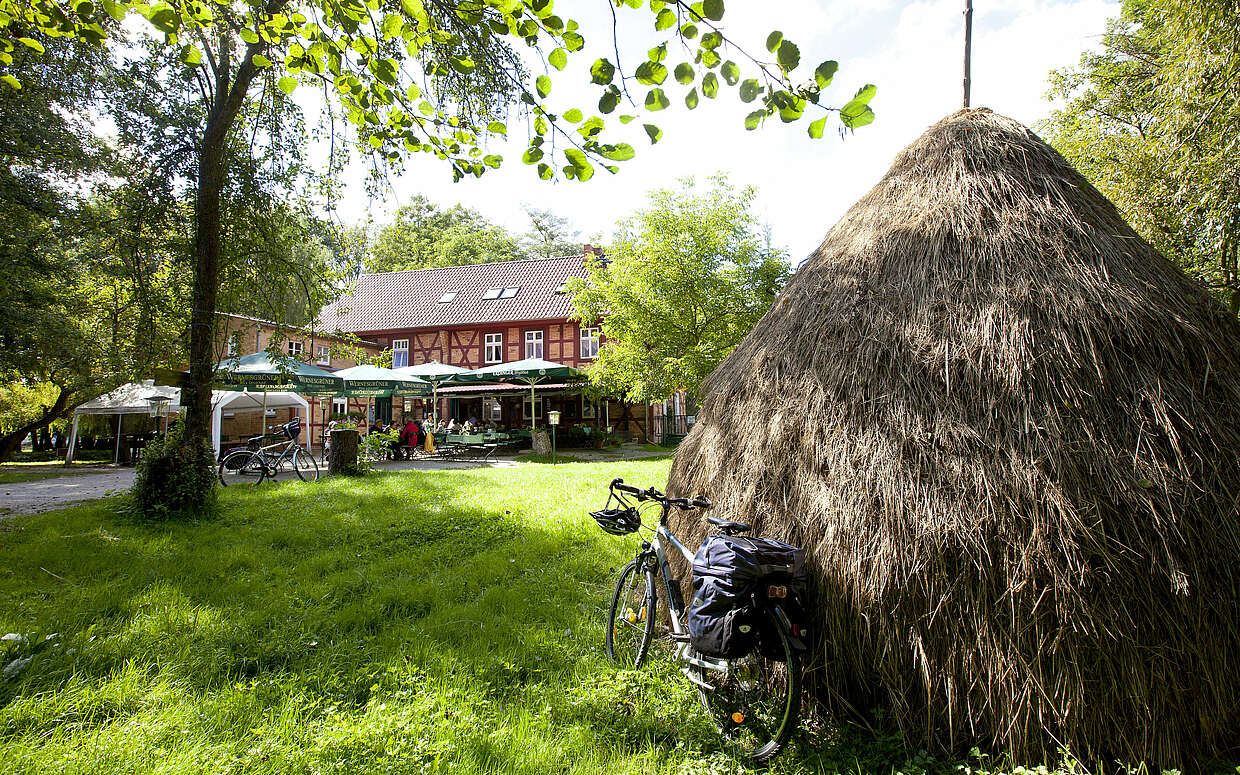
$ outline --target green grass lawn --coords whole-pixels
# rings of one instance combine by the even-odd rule
[[[125,516],[118,498],[47,514],[0,520],[0,633],[24,634],[27,644],[0,643],[0,666],[31,658],[16,678],[0,679],[0,772],[6,773],[499,773],[727,773],[745,769],[718,751],[716,738],[664,644],[650,667],[639,671],[617,670],[602,654],[602,630],[615,570],[634,552],[635,540],[604,535],[586,514],[602,503],[605,484],[616,475],[640,484],[665,482],[669,460],[653,460],[389,474],[223,491],[219,516],[196,523],[150,527]],[[907,754],[895,743],[819,728],[811,739],[807,731],[775,767],[776,772],[893,773],[951,769],[954,765]]]

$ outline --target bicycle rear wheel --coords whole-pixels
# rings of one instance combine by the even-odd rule
[[[761,612],[767,619],[762,628],[766,648],[756,639],[750,651],[740,657],[728,660],[728,670],[720,671],[693,665],[694,675],[711,689],[697,686],[700,703],[720,731],[728,748],[734,753],[758,764],[769,762],[786,746],[797,726],[800,712],[802,669],[801,654],[792,645],[784,628],[771,612]],[[707,661],[717,661],[693,652],[695,656]]]
[[[240,485],[256,485],[262,482],[268,474],[267,468],[264,461],[259,453],[243,449],[237,449],[225,455],[218,466],[218,478],[223,486]]]
[[[653,636],[657,605],[653,583],[653,575],[638,558],[624,567],[619,576],[610,606],[605,643],[607,656],[625,667],[638,667],[643,663]]]
[[[299,449],[294,452],[292,459],[292,465],[298,477],[303,481],[317,481],[319,474],[319,467],[313,456],[307,451],[303,449]]]

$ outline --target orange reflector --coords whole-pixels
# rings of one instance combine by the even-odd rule
[[[772,585],[768,587],[768,598],[786,598],[787,594],[787,590],[786,586],[780,585]]]
[[[737,724],[743,723],[745,717],[742,713],[738,712],[734,712],[731,717],[732,721]]]

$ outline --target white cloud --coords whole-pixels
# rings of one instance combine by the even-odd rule
[[[883,175],[895,153],[961,103],[962,5],[958,0],[929,0],[901,5],[883,1],[860,6],[838,0],[783,0],[777,3],[730,3],[727,30],[751,51],[762,52],[767,31],[778,28],[800,45],[806,74],[819,60],[833,58],[842,63],[828,100],[840,106],[866,81],[880,86],[874,105],[879,120],[844,139],[832,136],[812,142],[805,134],[805,122],[787,126],[775,122],[758,132],[746,132],[740,124],[746,107],[728,93],[690,112],[674,100],[672,108],[653,117],[664,130],[664,141],[651,148],[636,121],[622,132],[639,152],[615,177],[601,170],[587,183],[546,184],[520,163],[521,142],[504,147],[505,166],[478,179],[452,184],[447,166],[425,157],[416,158],[395,185],[395,194],[382,203],[368,203],[359,185],[340,211],[345,219],[361,219],[365,213],[385,213],[418,192],[447,205],[459,201],[516,230],[524,229],[523,202],[554,210],[570,218],[586,237],[610,234],[615,222],[642,205],[647,189],[674,184],[677,177],[728,171],[734,182],[759,186],[761,215],[771,224],[776,242],[787,246],[795,261],[812,252],[828,228]],[[1049,70],[1074,64],[1103,32],[1106,18],[1118,14],[1118,4],[1101,0],[1073,2],[1003,0],[975,7],[972,104],[991,108],[1031,125],[1047,115],[1046,78]],[[610,14],[596,9],[577,17],[592,44],[556,79],[554,97],[565,97],[564,105],[592,105],[597,98],[584,73],[604,42],[610,50]],[[622,35],[644,37],[646,19],[630,11],[620,27]],[[621,51],[634,61],[647,46],[639,40]]]

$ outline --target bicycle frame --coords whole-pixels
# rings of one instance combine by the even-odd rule
[[[681,661],[703,668],[726,673],[730,668],[731,660],[710,658],[702,655],[693,656],[690,652],[687,629],[683,620],[686,608],[681,591],[679,579],[672,574],[664,541],[668,542],[692,566],[695,555],[669,531],[666,525],[671,506],[663,503],[659,521],[652,542],[643,542],[642,553],[649,556],[652,552],[656,562],[655,573],[664,581],[664,590],[668,603],[668,611],[673,633],[673,639],[678,643],[677,656]],[[682,672],[694,683],[699,683],[686,667]],[[649,593],[654,594],[655,590],[651,589]]]
[[[260,447],[256,450],[263,462],[273,473],[279,471],[285,460],[291,460],[293,454],[298,450],[302,449],[299,443],[295,440],[291,439]],[[273,450],[282,446],[279,455],[275,457],[274,463],[271,459],[274,454]]]

